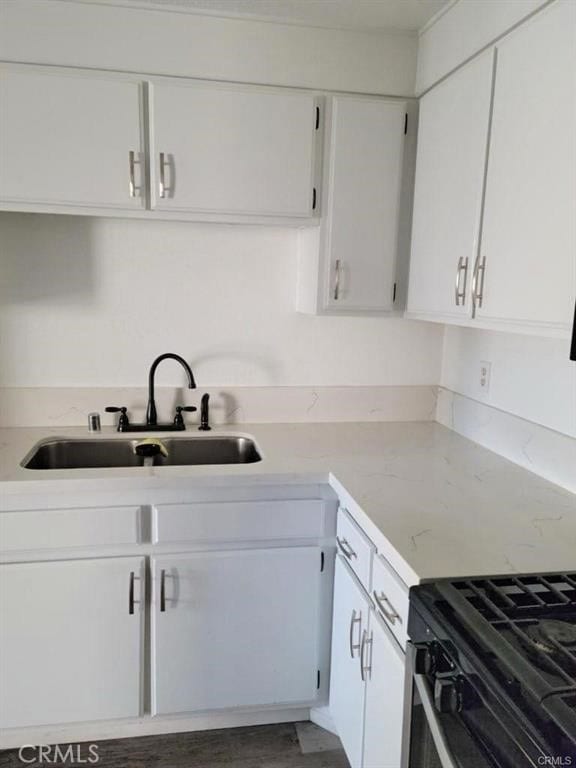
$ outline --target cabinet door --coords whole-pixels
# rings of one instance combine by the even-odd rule
[[[141,676],[144,603],[144,562],[142,558],[114,558],[93,560],[0,565],[0,726],[4,728],[44,725],[139,716],[141,712]]]
[[[145,206],[143,147],[141,132],[141,84],[108,78],[102,75],[79,75],[75,73],[28,68],[12,68],[5,66],[0,72],[0,208],[3,202],[35,205],[94,206],[106,208],[139,209]]]
[[[334,97],[331,104],[329,150],[326,157],[329,169],[326,190],[326,217],[321,236],[321,248],[324,253],[324,307],[341,311],[383,311],[392,309],[399,227],[406,103],[359,97]]]
[[[370,628],[367,634],[364,653],[366,670],[366,696],[364,734],[364,753],[363,768],[399,768],[401,760],[405,664],[403,653],[388,629],[372,611],[370,615]]]
[[[208,553],[153,559],[154,590],[152,620],[152,714],[163,714],[234,707],[311,702],[316,698],[319,649],[319,625],[320,551],[317,547],[302,547]]]
[[[152,85],[153,165],[155,176],[152,191],[153,206],[160,209],[221,214],[242,214],[308,217],[312,215],[313,193],[314,148],[316,129],[316,105],[313,95],[287,92],[279,93],[260,88],[222,86],[214,84],[174,84],[163,82]]]
[[[362,679],[360,664],[360,649],[363,631],[368,628],[369,602],[352,573],[339,555],[336,560],[334,592],[330,700],[330,710],[338,734],[352,768],[360,768],[362,764],[365,683]]]
[[[408,312],[436,316],[440,319],[456,319],[469,316],[471,275],[478,252],[493,73],[493,52],[488,52],[477,58],[421,98],[420,109],[408,301]]]
[[[479,318],[553,329],[570,329],[576,288],[576,5],[572,0],[559,0],[522,26],[498,46],[493,114],[486,191],[486,200],[478,280],[483,299],[477,313]]]

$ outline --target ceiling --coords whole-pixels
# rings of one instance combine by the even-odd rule
[[[161,7],[239,17],[255,18],[288,23],[323,27],[366,30],[396,29],[406,31],[416,31],[428,22],[431,17],[443,7],[450,4],[453,0],[121,0],[118,4]],[[103,0],[112,4],[115,0]]]

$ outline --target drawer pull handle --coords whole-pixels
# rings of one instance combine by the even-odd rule
[[[360,654],[360,670],[361,678],[363,682],[367,679],[371,679],[372,663],[372,642],[373,640],[372,633],[369,638],[365,629],[362,635]],[[370,646],[370,661],[367,665],[365,662],[365,652],[366,646]]]
[[[361,645],[360,641],[355,645],[353,641],[354,626],[357,622],[359,625],[359,639],[361,634],[361,623],[362,619],[361,612],[357,615],[355,610],[353,610],[351,616],[349,631],[349,646],[351,658],[354,659],[355,657],[354,652],[360,650]]]
[[[386,595],[382,591],[379,596],[374,589],[373,594],[374,599],[379,610],[382,614],[391,624],[395,624],[397,619],[402,624],[402,619],[395,609]],[[384,603],[392,610],[387,610],[383,604]]]
[[[164,569],[162,569],[160,575],[160,612],[165,612],[166,608],[166,601],[165,586],[166,574]]]
[[[341,539],[337,536],[336,538],[338,547],[342,553],[348,560],[351,560],[358,557],[350,545],[348,541],[344,538]]]

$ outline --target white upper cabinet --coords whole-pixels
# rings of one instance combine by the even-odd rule
[[[304,233],[301,243],[300,264],[299,307],[301,311],[322,314],[384,312],[393,310],[400,224],[406,113],[406,102],[358,96],[337,96],[328,100],[326,116],[322,218],[320,234]]]
[[[488,52],[474,60],[423,97],[420,106],[410,273],[407,310],[411,313],[433,314],[441,318],[456,318],[469,315],[471,275],[477,255],[479,242],[493,71],[493,52]]]
[[[268,216],[313,217],[316,202],[315,181],[315,146],[317,131],[317,101],[313,95],[286,91],[275,91],[259,87],[188,83],[156,82],[150,86],[151,126],[152,206],[159,210]]]
[[[152,714],[165,714],[250,706],[309,704],[318,697],[320,591],[321,571],[321,553],[319,548],[311,546],[204,553],[153,558],[152,565],[154,587],[152,617]]]
[[[144,147],[142,124],[142,85],[138,83],[100,74],[80,75],[73,71],[52,70],[4,65],[0,71],[0,208],[10,203],[14,209],[35,210],[34,206],[96,207],[110,209],[132,210],[145,208]]]
[[[477,310],[477,318],[566,330],[570,329],[576,293],[576,4],[571,0],[560,0],[529,21],[497,46],[497,65],[483,228],[477,290],[483,296]]]
[[[323,234],[329,268],[326,274],[325,293],[326,305],[332,308],[347,309],[392,310],[400,206],[406,103],[356,97],[335,97],[333,101],[330,147],[329,182],[326,204],[326,226]]]
[[[556,0],[508,35],[491,51],[484,53],[432,89],[421,101],[408,306],[409,316],[507,331],[563,336],[569,335],[576,293],[576,34],[576,4],[571,0]],[[492,58],[495,64],[492,88]]]

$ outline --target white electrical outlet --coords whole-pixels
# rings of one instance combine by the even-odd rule
[[[479,378],[480,388],[486,395],[490,389],[491,369],[491,362],[485,361],[480,361],[480,376]]]

